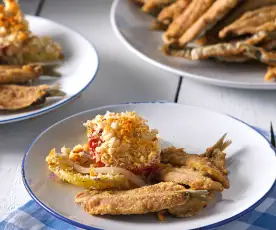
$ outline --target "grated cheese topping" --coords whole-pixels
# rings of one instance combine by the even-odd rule
[[[134,171],[140,171],[152,167],[160,162],[160,149],[159,142],[157,137],[158,131],[154,129],[151,130],[144,119],[136,114],[136,112],[126,112],[118,113],[108,112],[104,115],[98,115],[92,120],[87,121],[84,125],[87,129],[87,134],[88,138],[95,137],[99,138],[99,144],[96,148],[96,160],[101,162],[108,166],[115,166],[125,168]]]

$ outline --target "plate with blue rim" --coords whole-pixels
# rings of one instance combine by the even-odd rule
[[[106,106],[89,110],[69,117],[53,125],[41,133],[33,142],[25,154],[22,164],[22,176],[25,187],[34,200],[54,216],[73,225],[87,229],[110,229],[114,230],[131,229],[135,230],[146,229],[179,229],[183,230],[192,229],[211,229],[223,225],[236,219],[249,212],[259,205],[268,195],[275,185],[276,171],[276,162],[275,151],[266,138],[248,124],[229,116],[199,107],[169,103],[132,103]],[[59,149],[65,145],[72,148],[75,144],[84,143],[86,139],[83,123],[99,114],[104,114],[108,111],[117,112],[134,111],[147,120],[150,127],[159,130],[159,135],[161,139],[177,147],[183,147],[188,153],[200,153],[213,144],[225,133],[227,133],[227,139],[231,139],[232,143],[226,151],[226,158],[227,168],[229,172],[230,188],[217,195],[215,202],[202,210],[195,216],[188,218],[181,218],[167,217],[165,221],[160,223],[154,214],[121,216],[92,216],[84,212],[74,201],[75,195],[84,189],[67,183],[58,183],[50,178],[50,174],[45,159],[52,147]]]
[[[60,76],[58,77],[51,77],[44,75],[34,82],[33,85],[42,84],[46,84],[50,86],[58,85],[61,90],[65,93],[65,97],[59,97],[47,98],[46,102],[40,105],[36,105],[25,109],[11,112],[9,111],[0,111],[0,124],[2,124],[14,122],[32,118],[54,110],[77,97],[82,92],[92,83],[96,76],[99,64],[98,55],[93,45],[84,37],[72,29],[50,20],[44,18],[33,16],[27,16],[26,18],[29,23],[31,32],[38,36],[50,36],[61,45],[62,51],[64,54],[64,59],[59,63],[52,63],[59,65],[56,69]]]

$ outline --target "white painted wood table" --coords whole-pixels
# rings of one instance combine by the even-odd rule
[[[45,17],[68,26],[79,32],[95,45],[100,57],[100,68],[95,80],[81,96],[72,102],[48,114],[33,119],[0,126],[0,217],[11,210],[23,204],[30,199],[21,181],[21,161],[24,153],[35,137],[47,127],[61,119],[78,112],[103,105],[132,101],[175,100],[179,103],[197,105],[209,108],[235,116],[251,124],[268,129],[270,120],[276,124],[276,91],[260,91],[228,89],[202,84],[189,80],[184,77],[181,85],[179,85],[179,77],[162,71],[146,63],[127,50],[114,35],[109,22],[109,13],[112,0],[21,0],[21,5],[26,13]]]

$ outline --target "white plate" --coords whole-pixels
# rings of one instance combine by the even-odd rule
[[[266,65],[257,64],[250,64],[246,63],[240,64],[227,63],[209,60],[199,61],[190,61],[179,58],[165,56],[159,48],[163,45],[162,39],[161,37],[163,32],[153,31],[149,28],[154,18],[144,13],[134,4],[128,0],[114,0],[111,10],[111,22],[113,29],[120,40],[132,51],[141,58],[150,63],[160,68],[177,75],[194,79],[206,83],[227,87],[256,89],[276,89],[276,83],[270,82],[264,82],[263,78],[266,72]]]
[[[168,103],[133,103],[135,104],[116,105],[103,107],[87,111],[70,117],[54,125],[42,133],[33,143],[25,155],[22,164],[23,181],[30,195],[44,208],[57,217],[74,225],[85,228],[92,229],[96,228],[118,230],[129,229],[133,230],[172,229],[180,230],[200,228],[204,227],[210,229],[232,221],[251,210],[263,201],[274,184],[276,175],[276,160],[275,153],[266,139],[248,125],[228,116],[197,107]],[[121,112],[134,110],[148,120],[151,127],[159,129],[161,138],[178,147],[184,147],[189,152],[195,153],[204,152],[207,147],[214,144],[226,131],[234,143],[227,150],[227,164],[230,172],[229,176],[231,188],[222,192],[222,197],[217,199],[216,205],[210,205],[197,216],[190,218],[167,218],[165,223],[159,223],[154,215],[119,216],[111,217],[102,217],[90,216],[74,203],[74,195],[83,189],[64,183],[58,183],[50,179],[45,159],[52,147],[60,148],[64,145],[71,147],[79,143],[85,143],[86,139],[83,124],[86,120],[91,119],[98,114],[103,114],[107,111]]]
[[[31,118],[50,111],[70,101],[83,91],[94,79],[99,65],[98,56],[95,49],[91,43],[78,33],[67,27],[44,18],[32,16],[27,16],[27,20],[29,21],[31,30],[34,34],[38,35],[51,36],[56,41],[60,43],[64,52],[65,58],[61,65],[57,70],[63,75],[59,78],[47,77],[49,78],[44,77],[35,82],[37,84],[50,84],[48,85],[60,84],[62,90],[66,93],[66,97],[57,100],[47,99],[46,103],[42,106],[14,112],[0,112],[0,124],[8,123]]]

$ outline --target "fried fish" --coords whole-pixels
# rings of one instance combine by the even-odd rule
[[[182,34],[178,41],[179,45],[182,46],[186,46],[189,42],[193,41],[203,35],[206,31],[212,27],[221,19],[235,7],[239,2],[239,0],[218,0],[214,2],[214,3],[199,19]]]
[[[30,106],[44,103],[47,97],[60,96],[64,96],[64,93],[61,91],[56,87],[49,87],[48,85],[30,86],[24,86],[8,84],[3,84],[5,85],[0,85],[0,110],[12,111],[21,109],[26,108]]]
[[[168,147],[170,148],[164,149],[161,153],[161,163],[166,164],[170,164],[174,166],[185,166],[193,169],[197,171],[201,172],[202,175],[210,177],[213,180],[218,182],[222,184],[224,188],[229,188],[230,184],[225,171],[225,163],[220,162],[226,158],[221,155],[210,155],[210,157],[206,157],[206,153],[202,156],[195,154],[189,154],[185,152],[182,148]],[[224,142],[224,137],[219,140],[215,146],[221,146],[225,147],[230,145],[230,142]],[[222,171],[218,168],[224,169]],[[219,168],[215,165],[218,164]],[[217,149],[219,148],[214,148]]]
[[[177,0],[147,0],[142,7],[142,11],[143,11],[150,14],[154,16],[157,16],[162,9],[167,6],[175,2]]]
[[[274,66],[269,66],[267,70],[267,72],[264,78],[266,80],[264,81],[269,81],[276,80],[276,67]]]
[[[13,65],[0,65],[0,84],[9,84],[22,83],[39,78],[42,72],[42,66],[39,64],[30,64],[28,65],[19,66]]]
[[[214,2],[214,0],[195,0],[197,1],[192,1],[180,16],[173,21],[168,28],[168,30],[164,33],[163,38],[165,44],[177,43],[177,42],[179,38],[197,19],[201,17],[201,15],[205,13],[211,6]]]
[[[188,47],[180,48],[182,47],[175,47],[168,45],[163,46],[163,51],[166,55],[180,57],[191,60],[198,60],[207,59],[213,57],[213,58],[224,57],[231,57],[241,55],[250,59],[254,58],[249,56],[243,53],[248,49],[247,46],[251,45],[255,45],[260,43],[268,37],[267,33],[261,31],[257,34],[244,40],[232,42],[221,43],[199,47],[194,48]]]
[[[201,154],[201,156],[206,157],[221,171],[226,175],[228,174],[226,166],[226,155],[223,151],[229,146],[231,145],[232,141],[230,140],[225,141],[225,138],[227,134],[224,134],[217,142],[216,144],[206,149],[205,153]]]
[[[219,37],[223,39],[224,38],[230,35],[233,36],[239,36],[247,34],[255,34],[261,31],[269,31],[267,32],[274,31],[276,28],[276,5],[272,5],[274,6],[269,6],[260,8],[253,11],[251,11],[247,12],[231,24],[222,29],[219,33]]]
[[[207,199],[203,199],[199,197],[192,197],[183,205],[177,206],[168,210],[171,215],[178,217],[190,217],[195,215],[203,208],[207,206],[210,200],[211,200],[214,198],[214,194],[210,192],[206,197],[207,197]]]
[[[183,11],[187,8],[191,1],[192,0],[177,0],[176,2],[164,8],[158,15],[153,27],[158,28],[167,28],[171,22],[179,16],[180,16]]]
[[[240,1],[240,6],[236,7],[230,12],[212,28],[206,32],[205,38],[203,41],[201,38],[201,42],[206,42],[203,45],[219,43],[222,42],[219,38],[219,31],[220,31],[225,27],[229,25],[239,18],[240,18],[240,16],[249,11],[255,10],[265,6],[269,6],[275,4],[276,4],[276,0],[247,0],[243,1]]]
[[[218,182],[213,180],[206,174],[196,170],[191,167],[185,166],[177,167],[173,167],[173,166],[168,164],[164,164],[155,174],[155,176],[158,181],[173,182],[187,186],[195,190],[206,190],[211,191],[209,190],[216,191],[223,191],[223,186]]]
[[[106,214],[113,215],[147,214],[145,213],[156,212],[162,210],[172,208],[181,205],[185,204],[191,196],[207,197],[208,191],[199,191],[187,190],[182,186],[175,183],[169,182],[163,182],[156,184],[152,185],[125,191],[113,190],[101,191],[93,190],[89,190],[82,192],[78,193],[75,198],[75,202],[83,208],[87,212],[92,215],[104,215]]]

